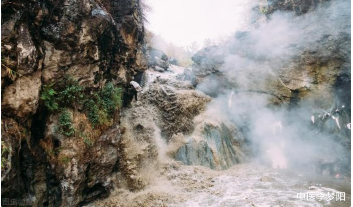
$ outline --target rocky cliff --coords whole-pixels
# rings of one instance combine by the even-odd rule
[[[137,206],[141,206],[141,199],[134,199],[147,193],[152,201],[162,201],[144,188],[165,179],[184,186],[189,191],[211,187],[215,181],[208,177],[206,182],[198,180],[204,172],[222,174],[208,169],[226,169],[246,161],[261,150],[259,145],[264,143],[269,157],[273,148],[275,157],[285,159],[278,146],[286,141],[286,152],[295,154],[296,160],[303,158],[294,147],[292,137],[308,138],[299,144],[311,145],[306,150],[313,151],[311,146],[323,143],[327,133],[347,148],[350,144],[350,33],[346,10],[339,1],[268,0],[253,9],[255,18],[247,30],[236,33],[226,44],[204,48],[193,57],[194,65],[192,71],[169,64],[168,58],[160,51],[145,47],[144,40],[143,10],[144,6],[141,0],[69,0],[63,1],[45,0],[35,1],[9,0],[2,2],[2,124],[2,198],[29,202],[34,206],[81,206],[103,197],[107,197],[114,187],[118,200],[109,205],[128,205],[124,200],[131,200]],[[134,102],[129,84],[133,77],[143,88]],[[319,158],[323,154],[336,158],[332,153],[321,152],[308,154]],[[139,191],[134,198],[119,193],[127,190],[129,194]],[[283,117],[274,116],[276,112],[284,109]],[[321,139],[318,143],[309,139],[319,135]],[[302,125],[295,125],[298,116],[304,119],[299,119]],[[347,163],[348,155],[338,161]],[[219,185],[223,192],[224,181],[220,180]],[[206,168],[181,165],[200,165]],[[334,161],[324,161],[327,166]],[[341,167],[336,173],[344,172]],[[147,67],[155,67],[146,72]],[[284,119],[283,126],[279,119]]]
[[[111,186],[110,175],[119,170],[118,153],[120,134],[120,106],[128,103],[133,98],[127,89],[133,76],[146,69],[143,44],[144,40],[143,5],[140,0],[67,0],[63,1],[49,0],[33,1],[7,0],[2,2],[2,42],[1,49],[2,125],[2,198],[15,199],[26,199],[35,206],[77,206],[91,201],[108,193]]]

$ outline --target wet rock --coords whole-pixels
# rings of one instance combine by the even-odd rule
[[[213,169],[226,169],[238,163],[242,162],[246,160],[246,146],[244,143],[244,139],[241,134],[236,128],[232,129],[228,128],[224,123],[216,124],[206,121],[197,125],[195,133],[194,131],[194,136],[202,140],[196,141],[192,138],[183,146],[179,148],[175,155],[176,159],[188,165],[200,165],[212,168]]]
[[[180,148],[178,150],[175,157],[177,161],[182,161],[184,164],[189,165],[198,165],[205,166],[210,168],[215,169],[217,164],[214,156],[213,151],[208,145],[206,141],[202,140],[198,142],[193,139],[190,139],[190,141]]]

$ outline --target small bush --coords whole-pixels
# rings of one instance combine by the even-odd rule
[[[85,103],[85,107],[87,111],[87,115],[91,123],[95,126],[111,126],[113,117],[116,108],[122,106],[122,90],[116,87],[111,83],[107,83],[105,87],[97,94],[92,95],[90,99],[86,99]]]
[[[88,118],[93,125],[96,126],[104,123],[101,122],[103,122],[100,116],[102,115],[100,114],[106,114],[101,112],[100,113],[99,103],[97,102],[98,98],[97,97],[94,99],[86,100],[84,107],[86,108]]]
[[[101,93],[101,97],[104,103],[104,107],[109,115],[113,115],[116,108],[121,106],[122,104],[122,92],[121,88],[119,88],[115,87],[112,83],[107,83],[103,89]]]
[[[83,87],[79,86],[78,82],[69,77],[65,77],[64,79],[56,83],[54,83],[48,84],[43,87],[43,90],[41,96],[41,100],[45,101],[44,102],[44,104],[48,109],[48,110],[52,112],[57,111],[61,108],[65,107],[69,107],[76,103],[79,103],[83,100],[84,96],[83,91],[84,93]]]
[[[49,111],[57,111],[59,108],[57,101],[57,96],[56,98],[57,92],[54,90],[53,85],[55,84],[48,84],[43,87],[43,90],[41,96],[41,100],[43,100],[45,105]]]
[[[83,100],[84,96],[83,92],[84,92],[83,88],[80,86],[79,85],[78,81],[73,80],[71,77],[66,77],[58,84],[61,89],[59,93],[58,94],[58,101],[61,103],[59,104],[65,106],[69,106],[73,103],[79,103]]]
[[[64,135],[69,137],[70,136],[74,135],[75,131],[75,130],[72,125],[72,117],[71,119],[72,114],[68,110],[64,110],[59,116],[59,122],[60,132],[64,134]]]

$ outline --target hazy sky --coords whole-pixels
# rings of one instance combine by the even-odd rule
[[[151,31],[162,36],[167,42],[171,42],[176,45],[183,46],[190,45],[194,40],[200,44],[202,44],[205,38],[216,39],[221,36],[227,36],[238,29],[243,22],[241,13],[243,10],[245,0],[145,0],[152,10],[146,14],[149,22],[146,24],[146,28]]]

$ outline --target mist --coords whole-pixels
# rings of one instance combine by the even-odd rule
[[[167,42],[171,42],[178,46],[184,47],[189,46],[194,42],[201,46],[203,45],[206,39],[216,42],[230,35],[239,29],[243,29],[251,16],[246,15],[252,7],[259,3],[256,1],[252,1],[248,0],[242,1],[224,0],[216,2],[211,0],[147,0],[146,2],[151,8],[151,12],[149,12],[147,17],[150,23],[147,23],[146,27],[147,29],[164,38]]]
[[[304,52],[319,51],[320,47],[327,47],[328,42],[333,42],[346,35],[350,35],[350,1],[333,1],[329,3],[324,3],[314,10],[298,17],[292,12],[276,12],[271,15],[262,15],[256,10],[244,17],[252,20],[253,25],[249,25],[249,29],[237,32],[223,45],[213,48],[212,54],[222,54],[221,66],[218,70],[225,75],[221,77],[208,76],[203,82],[198,84],[197,89],[215,97],[208,107],[209,116],[218,119],[229,120],[243,131],[246,137],[250,142],[256,159],[268,164],[275,168],[287,168],[314,171],[320,163],[335,163],[340,167],[339,171],[350,169],[350,152],[343,146],[350,136],[350,130],[347,126],[350,122],[350,115],[346,118],[344,114],[350,113],[350,109],[344,108],[351,103],[345,103],[338,95],[326,98],[324,94],[319,101],[317,99],[313,101],[309,98],[305,101],[296,100],[294,104],[290,97],[286,100],[280,100],[276,94],[265,92],[270,80],[279,80],[275,83],[289,91],[295,91],[299,88],[310,88],[314,82],[308,74],[302,73],[297,84],[294,80],[285,85],[278,77],[288,72],[295,67],[298,60]],[[347,137],[341,138],[332,133],[327,133],[339,130]],[[324,51],[318,52],[317,56],[328,57],[332,54]],[[349,45],[335,49],[350,53]],[[326,123],[328,130],[322,130],[324,117],[330,117]],[[334,89],[323,87],[323,91],[330,91]],[[346,59],[349,66],[350,56]],[[261,21],[260,25],[253,24]],[[289,100],[289,104],[284,103]]]

